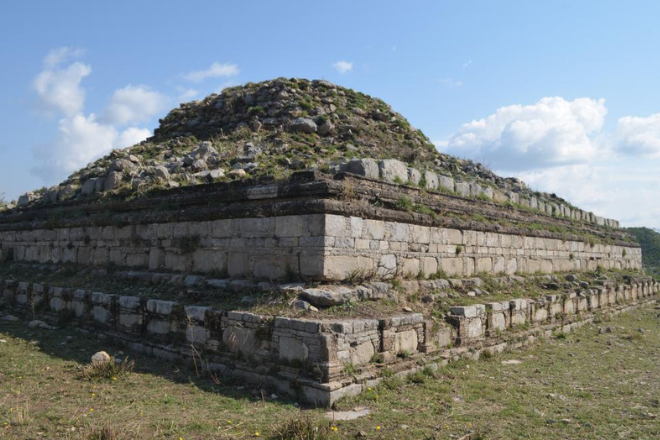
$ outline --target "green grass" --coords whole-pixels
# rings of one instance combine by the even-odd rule
[[[236,439],[259,438],[307,438],[328,439],[355,438],[361,432],[372,439],[457,439],[472,431],[474,439],[651,439],[660,437],[660,423],[651,417],[660,413],[660,322],[655,309],[648,308],[585,327],[562,338],[551,338],[528,350],[492,355],[480,362],[461,361],[434,371],[427,367],[407,378],[392,376],[357,397],[341,400],[336,406],[339,411],[361,406],[370,407],[371,415],[352,421],[329,422],[323,418],[323,410],[299,410],[290,399],[270,399],[271,389],[243,389],[229,378],[199,375],[184,366],[144,357],[93,336],[68,329],[51,331],[29,329],[25,322],[11,323],[0,321],[0,418],[0,439],[48,438],[69,439],[109,438],[124,439]],[[91,355],[102,348],[115,356],[122,350],[135,364],[135,370],[117,378],[86,379],[82,373]],[[613,333],[598,334],[597,326],[610,326]],[[508,359],[521,360],[519,365],[502,365]]]

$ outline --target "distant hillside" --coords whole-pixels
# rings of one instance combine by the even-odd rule
[[[633,228],[625,228],[629,233],[636,237],[642,248],[643,256],[643,264],[648,273],[660,277],[660,231],[644,227],[635,227]]]

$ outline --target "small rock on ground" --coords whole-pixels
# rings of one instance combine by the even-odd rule
[[[369,408],[356,408],[349,411],[330,411],[325,414],[326,418],[336,421],[342,421],[355,420],[362,417],[366,416],[370,414]]]
[[[101,365],[103,364],[112,362],[112,359],[108,353],[104,351],[100,351],[96,353],[91,357],[91,363],[94,365]]]

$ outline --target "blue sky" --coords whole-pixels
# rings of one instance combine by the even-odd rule
[[[495,1],[424,1],[404,3],[391,1],[279,2],[253,1],[173,1],[51,2],[27,0],[3,4],[0,16],[0,172],[0,190],[10,199],[28,190],[57,183],[75,167],[126,143],[140,140],[157,126],[157,121],[181,101],[199,98],[228,86],[278,77],[322,78],[384,99],[436,142],[440,150],[482,161],[504,174],[520,176],[535,188],[555,192],[584,208],[631,225],[660,226],[660,89],[658,84],[660,35],[660,3],[649,1]]]

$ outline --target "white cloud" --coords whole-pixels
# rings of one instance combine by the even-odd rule
[[[92,160],[111,150],[118,136],[117,130],[113,126],[99,124],[93,114],[86,116],[79,114],[69,118],[60,119],[57,136],[50,144],[37,146],[34,150],[35,155],[41,164],[32,171],[46,181],[50,181],[61,178],[85,165]]]
[[[114,126],[100,123],[94,114],[87,116],[79,114],[71,118],[63,118],[59,122],[57,135],[52,142],[35,147],[33,151],[40,163],[32,172],[47,182],[56,181],[83,167],[114,149],[125,148],[136,144],[151,136],[150,130],[131,127],[120,133]]]
[[[104,112],[103,117],[103,121],[113,124],[122,124],[140,122],[145,121],[164,110],[166,108],[168,100],[165,96],[145,86],[135,86],[129,85],[114,92],[109,104]]]
[[[598,100],[583,98],[568,101],[560,97],[543,98],[534,105],[513,105],[501,108],[487,118],[466,123],[449,140],[447,151],[458,156],[478,158],[485,161],[495,168],[505,170],[523,170],[571,164],[582,163],[605,153],[603,145],[594,139],[601,129],[607,112],[603,99]]]
[[[62,47],[63,51],[52,51],[44,58],[44,70],[37,75],[32,84],[33,88],[37,93],[39,100],[39,107],[44,110],[62,112],[68,116],[72,116],[81,111],[84,105],[85,93],[80,84],[83,78],[91,73],[91,66],[78,62],[73,63],[66,67],[61,67],[61,62],[70,56],[65,53],[67,48]]]
[[[190,81],[196,82],[200,82],[208,78],[227,77],[238,75],[241,72],[236,64],[222,64],[218,62],[215,62],[207,69],[191,72],[185,75],[184,78]]]
[[[44,57],[43,61],[45,66],[49,68],[55,67],[63,63],[68,60],[77,58],[83,55],[84,51],[78,48],[66,47],[67,46],[53,49]]]
[[[472,60],[468,60],[467,62],[463,63],[462,68],[464,70],[468,68],[472,63]]]
[[[145,140],[152,135],[151,131],[143,128],[129,127],[121,133],[113,144],[113,148],[121,149],[135,145]]]
[[[463,81],[456,80],[450,77],[445,77],[447,78],[442,78],[438,81],[447,87],[451,88],[460,87],[463,85]]]
[[[656,160],[641,164],[636,161],[617,161],[600,161],[592,164],[572,165],[541,170],[514,173],[515,177],[522,179],[531,187],[543,191],[555,193],[583,209],[594,212],[599,215],[620,220],[624,226],[643,226],[660,228],[660,206],[657,202],[660,198],[660,176],[656,171],[660,165],[660,161]]]
[[[521,179],[534,189],[557,194],[582,208],[600,215],[620,220],[624,226],[644,226],[660,228],[660,175],[657,171],[660,167],[660,113],[645,117],[627,116],[619,119],[616,129],[613,133],[604,132],[603,127],[607,111],[603,100],[582,98],[569,101],[559,97],[545,98],[532,105],[514,105],[501,108],[488,117],[462,125],[446,144],[440,140],[434,142],[440,150],[487,163],[500,175],[512,175]]]
[[[331,66],[336,70],[341,74],[344,74],[350,72],[353,68],[353,63],[347,61],[341,60],[336,62]]]
[[[628,155],[646,157],[660,157],[660,112],[647,117],[639,117],[627,116],[619,119],[614,137],[617,152]]]
[[[107,107],[102,113],[103,117],[98,119],[95,114],[84,115],[85,91],[81,85],[82,79],[91,73],[91,67],[78,61],[66,65],[67,62],[81,55],[82,51],[64,47],[52,50],[44,59],[44,68],[34,80],[33,85],[42,106],[61,115],[57,132],[52,142],[33,147],[33,152],[38,164],[31,170],[34,174],[42,178],[46,184],[51,184],[116,148],[123,148],[136,144],[151,135],[150,131],[143,128],[131,127],[122,131],[117,128],[126,124],[133,124],[146,120],[162,110],[167,101],[165,96],[144,86],[127,86],[114,92]]]

